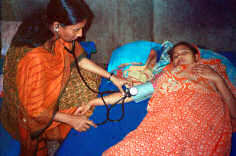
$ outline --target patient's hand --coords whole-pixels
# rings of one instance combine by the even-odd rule
[[[193,72],[201,76],[202,76],[202,77],[214,82],[214,83],[218,83],[217,82],[222,80],[222,77],[213,69],[208,65],[198,64],[196,64],[196,65],[192,67]]]

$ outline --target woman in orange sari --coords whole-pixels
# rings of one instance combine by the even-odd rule
[[[70,78],[71,68],[77,63],[83,69],[109,79],[122,91],[122,86],[126,81],[118,79],[85,57],[84,51],[80,44],[76,42],[74,47],[76,56],[78,61],[74,63],[74,56],[66,49],[73,49],[72,42],[83,36],[83,30],[92,17],[92,15],[87,5],[81,0],[51,0],[48,5],[47,10],[46,29],[46,30],[51,36],[46,42],[29,52],[23,54],[18,51],[14,56],[23,55],[16,59],[16,72],[15,76],[10,74],[13,71],[7,71],[12,69],[11,62],[14,58],[9,55],[7,56],[5,64],[5,74],[4,76],[6,84],[15,84],[17,90],[5,88],[5,97],[2,108],[1,121],[6,130],[11,129],[5,125],[15,126],[15,129],[8,130],[12,136],[20,141],[21,145],[21,155],[47,155],[47,150],[45,147],[45,139],[52,138],[61,140],[65,138],[71,127],[80,132],[85,131],[91,126],[97,126],[85,116],[79,115],[76,106],[63,108],[59,105],[59,101],[62,95],[65,91],[66,86]],[[9,77],[12,81],[11,82],[7,81]],[[82,90],[80,94],[86,94]],[[43,35],[39,33],[36,37]],[[11,121],[11,123],[7,123],[7,121]],[[10,115],[16,115],[13,117]]]
[[[104,156],[124,156],[143,155],[148,156],[153,155],[157,156],[176,155],[201,155],[205,156],[216,155],[230,155],[232,128],[232,122],[236,117],[236,101],[235,99],[236,91],[229,81],[225,72],[225,68],[220,62],[220,60],[206,60],[200,59],[198,50],[191,44],[184,42],[180,42],[173,47],[169,52],[171,59],[171,64],[167,65],[161,74],[154,80],[153,85],[155,89],[153,95],[148,104],[148,113],[138,128],[130,133],[120,142],[103,153]],[[120,94],[118,93],[115,95],[111,95],[105,98],[107,103],[111,103],[115,101],[119,98]],[[102,105],[101,99],[98,98],[88,102],[92,105]]]

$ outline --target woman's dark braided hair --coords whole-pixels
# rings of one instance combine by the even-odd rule
[[[87,31],[91,24],[92,20],[94,16],[92,12],[88,6],[84,1],[85,0],[50,0],[50,1],[47,8],[40,8],[42,9],[36,11],[30,15],[30,17],[25,18],[22,23],[19,27],[17,32],[13,39],[12,43],[16,46],[22,46],[26,45],[30,47],[36,47],[41,45],[44,43],[53,36],[53,35],[49,28],[51,24],[56,21],[60,23],[65,26],[68,25],[72,25],[81,22],[85,19],[87,20],[87,23],[84,30],[84,34]]]

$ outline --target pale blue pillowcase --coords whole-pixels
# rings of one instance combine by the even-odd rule
[[[155,43],[155,42],[140,40],[141,41],[136,41],[128,43],[114,50],[110,59],[108,67],[108,72],[112,72],[112,70],[117,69],[119,65],[126,63],[135,63],[133,62],[145,64],[146,61],[150,53],[151,49],[153,49],[158,53],[158,57],[160,57],[161,53],[161,44]]]

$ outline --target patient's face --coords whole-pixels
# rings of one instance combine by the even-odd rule
[[[194,54],[189,47],[188,47],[184,45],[180,45],[176,47],[175,48],[173,51],[173,62],[172,62],[174,66],[184,65],[184,64],[186,65],[195,63],[196,61],[197,56],[195,55]]]

